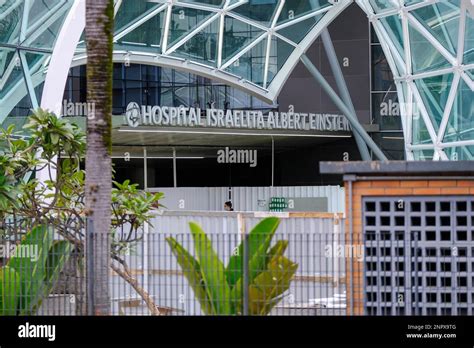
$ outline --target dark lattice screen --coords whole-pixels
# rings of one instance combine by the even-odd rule
[[[365,310],[368,315],[474,315],[474,198],[469,196],[450,196],[446,197],[363,197],[363,223],[365,250],[364,282],[365,288]]]

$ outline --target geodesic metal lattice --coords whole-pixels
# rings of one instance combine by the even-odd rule
[[[20,1],[16,0],[5,0],[0,2],[0,124],[8,114],[8,116],[25,116],[30,113],[30,109],[38,107],[42,92],[42,84],[46,76],[48,64],[59,32],[62,28],[63,22],[73,2],[69,0],[43,0],[39,1],[29,0]],[[22,119],[17,119],[20,123]]]
[[[474,155],[474,7],[472,0],[452,0],[434,1],[428,0],[388,1],[374,0],[367,1],[358,0],[359,5],[367,12],[382,45],[395,78],[400,102],[405,139],[407,158],[418,160],[426,159],[443,160],[472,160]]]
[[[114,61],[165,66],[187,71],[221,81],[268,101],[275,100],[288,77],[302,56],[323,30],[353,1],[346,0],[116,0],[116,21]],[[405,138],[407,158],[411,160],[425,159],[448,160],[472,159],[474,152],[474,15],[472,0],[355,0],[366,13],[374,27],[395,77],[400,104]],[[39,88],[33,93],[34,87],[28,87],[28,78],[23,79],[25,88],[32,100],[42,98],[41,106],[56,110],[61,103],[62,91],[56,86],[64,86],[68,67],[61,58],[75,50],[73,65],[85,64],[87,60],[84,44],[80,42],[77,48],[74,38],[82,33],[85,23],[84,0],[6,0],[1,6],[5,13],[18,2],[20,7],[50,3],[46,11],[49,16],[60,12],[51,5],[63,3],[73,8],[64,26],[59,25],[53,32],[61,31],[62,35],[56,44],[51,39],[41,53],[50,54],[54,47],[43,96]],[[0,95],[0,122],[19,100]],[[5,26],[5,20],[0,13],[0,26]],[[0,65],[0,78],[5,74]],[[36,70],[31,67],[26,77]],[[4,40],[2,32],[0,36],[0,46]],[[48,60],[42,66],[45,73]]]
[[[114,40],[115,44],[115,61],[148,64],[157,64],[188,71],[226,82],[230,85],[246,89],[252,94],[267,100],[274,100],[301,56],[317,38],[319,34],[352,1],[309,0],[303,1],[255,0],[208,0],[202,1],[180,0],[176,1],[158,0],[145,0],[131,1],[123,0],[117,2]],[[85,45],[80,43],[74,65],[84,64],[86,60]]]

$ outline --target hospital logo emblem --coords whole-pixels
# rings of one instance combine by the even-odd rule
[[[126,121],[129,126],[133,128],[135,128],[139,126],[141,121],[141,114],[139,105],[135,102],[132,102],[128,104],[126,111]]]

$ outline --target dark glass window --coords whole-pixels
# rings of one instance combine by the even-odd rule
[[[379,126],[379,131],[372,134],[373,139],[390,160],[405,160],[403,130],[401,120],[401,111],[397,91],[392,72],[381,45],[376,35],[375,31],[371,27],[371,73],[372,77],[371,82],[371,117],[372,123]]]
[[[221,109],[275,109],[276,107],[266,103],[241,91],[203,77],[188,73],[171,69],[145,65],[133,64],[127,67],[123,64],[114,64],[113,97],[113,115],[120,115],[124,113],[128,104],[134,102],[145,105],[179,106],[208,108],[212,106]],[[87,95],[86,66],[81,66],[70,69],[64,97],[66,101],[76,103],[86,103]]]

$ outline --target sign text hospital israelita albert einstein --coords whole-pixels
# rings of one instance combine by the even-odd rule
[[[201,117],[203,111],[199,108],[155,106],[139,106],[136,102],[131,102],[127,107],[125,117],[125,121],[128,126],[134,128],[141,126],[186,127],[221,128],[272,130],[326,131],[341,132],[349,132],[351,129],[348,121],[343,115],[287,112],[271,112],[265,117],[262,111],[242,110],[231,110],[209,109],[205,110],[205,117]]]

